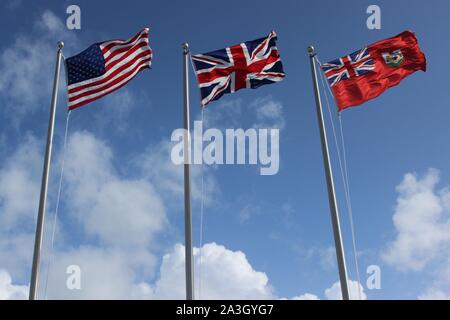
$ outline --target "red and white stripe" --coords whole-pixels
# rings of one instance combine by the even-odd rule
[[[144,28],[141,32],[128,40],[115,40],[104,42],[99,45],[105,60],[105,66],[106,72],[102,75],[98,77],[73,84],[68,87],[68,108],[71,110],[98,99],[118,89],[123,86],[136,76],[138,72],[151,66],[152,56],[152,51],[149,45],[149,28]]]

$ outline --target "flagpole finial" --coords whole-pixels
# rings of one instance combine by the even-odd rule
[[[184,53],[184,54],[188,54],[189,52],[189,47],[188,43],[183,43],[182,46]]]
[[[59,50],[62,50],[64,46],[64,42],[63,41],[59,41],[57,44]]]
[[[307,49],[307,51],[310,56],[311,57],[315,56],[315,50],[313,46],[309,46]]]

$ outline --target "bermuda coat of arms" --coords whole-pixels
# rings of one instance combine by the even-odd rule
[[[382,55],[386,64],[391,67],[398,67],[403,63],[404,59],[404,57],[401,51],[402,50],[397,50],[392,53],[383,53]]]

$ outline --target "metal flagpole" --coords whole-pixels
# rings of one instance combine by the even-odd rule
[[[190,133],[189,110],[189,76],[188,78],[189,47],[187,43],[182,43],[183,53],[183,73],[184,95],[184,113],[183,117],[184,131],[184,193],[185,215],[185,261],[186,283],[186,300],[194,300],[194,291],[193,260],[192,237],[192,224],[191,201],[191,187],[190,164]]]
[[[53,136],[54,131],[55,115],[59,82],[60,69],[62,58],[62,50],[64,46],[64,42],[58,42],[57,59],[54,77],[53,89],[48,130],[44,163],[42,179],[38,214],[36,230],[31,278],[29,296],[30,300],[37,300],[37,291],[39,276],[39,272],[41,253],[41,249],[43,237],[43,231],[45,216],[47,198],[49,174],[51,159]]]
[[[329,203],[334,236],[335,244],[340,280],[342,294],[343,300],[349,300],[349,295],[347,278],[347,274],[344,251],[340,227],[339,215],[336,198],[332,172],[329,155],[327,137],[324,123],[321,100],[319,90],[317,75],[316,64],[314,60],[316,54],[313,46],[307,48],[310,59],[313,83],[315,94],[315,98],[317,110],[318,124],[319,124],[324,166],[326,176],[328,191]]]

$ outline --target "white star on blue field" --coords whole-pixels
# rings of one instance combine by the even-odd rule
[[[71,113],[59,210],[52,250],[52,234],[63,147],[67,100],[64,70],[61,74],[39,290],[40,299],[181,299],[185,298],[183,170],[170,161],[172,131],[182,126],[182,42],[188,42],[192,53],[204,53],[265,36],[274,29],[286,78],[278,83],[225,95],[207,106],[204,113],[206,128],[280,128],[280,166],[277,175],[261,176],[257,165],[192,166],[193,190],[192,194],[196,297],[206,299],[340,299],[338,275],[307,46],[314,45],[320,61],[330,61],[406,30],[415,32],[428,63],[428,72],[417,72],[375,99],[342,113],[362,299],[450,299],[450,166],[448,85],[450,41],[448,37],[450,4],[445,1],[376,1],[381,10],[381,30],[369,30],[366,25],[368,1],[278,1],[228,1],[225,6],[209,1],[115,1],[77,1],[81,11],[81,30],[68,30],[66,25],[68,1],[32,1],[8,0],[0,4],[0,259],[0,299],[27,299],[57,43],[60,39],[65,42],[64,57],[70,57],[99,42],[114,39],[129,39],[145,26],[150,28],[150,45],[153,51],[152,68],[144,70],[124,87]],[[323,102],[337,192],[352,298],[359,298],[349,218],[328,109]],[[191,120],[200,120],[200,95],[193,72],[190,68]],[[68,266],[80,266],[82,288],[70,290],[66,285]],[[381,287],[375,289],[367,271],[379,266]],[[202,244],[200,237],[202,169],[204,193]],[[334,124],[339,132],[335,105],[330,100]]]

